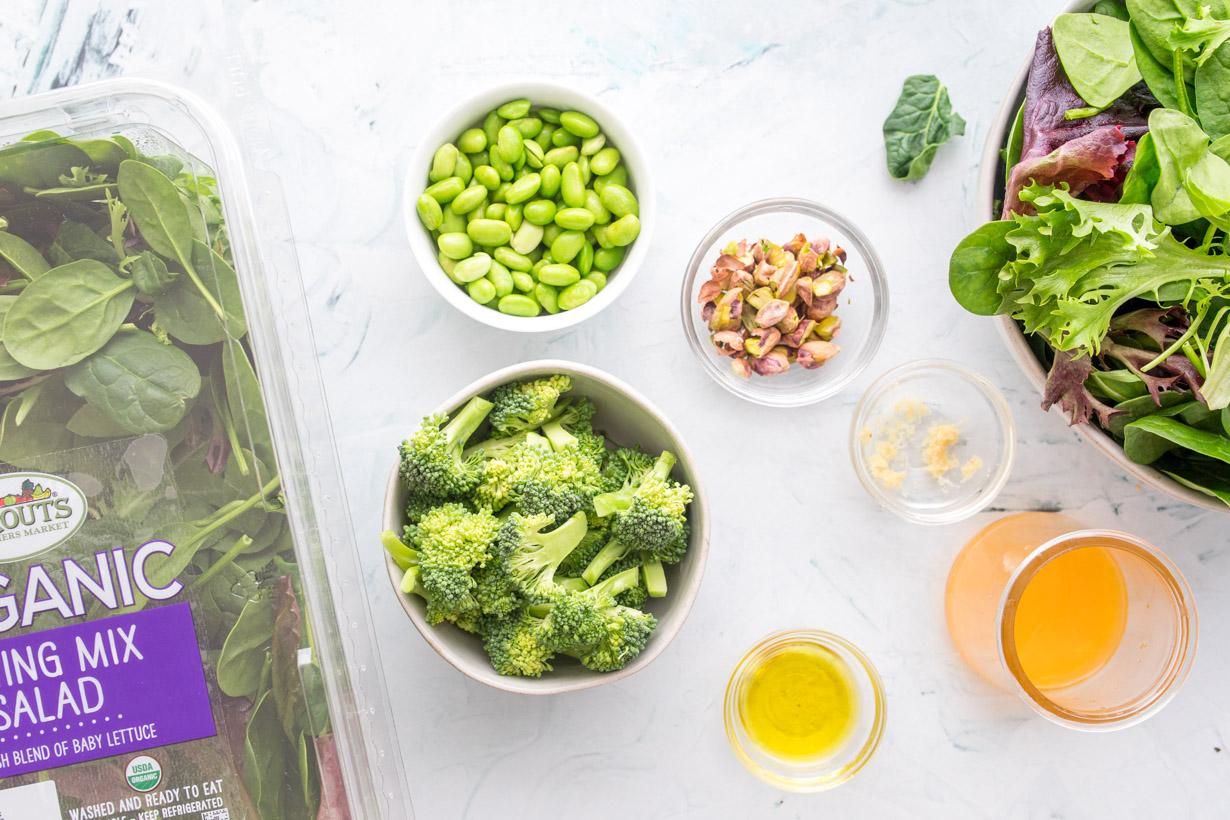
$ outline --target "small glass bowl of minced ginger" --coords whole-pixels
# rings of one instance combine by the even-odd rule
[[[904,364],[885,373],[866,390],[856,409],[850,433],[851,458],[859,480],[876,501],[907,520],[924,524],[948,524],[968,518],[988,506],[1007,481],[1014,455],[1014,426],[1010,409],[1000,392],[985,378],[959,364],[944,360],[921,360]]]

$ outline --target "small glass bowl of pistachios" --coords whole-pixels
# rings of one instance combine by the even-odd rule
[[[716,382],[739,397],[767,406],[793,407],[816,403],[841,391],[871,362],[883,338],[888,311],[888,290],[880,261],[863,234],[843,216],[818,203],[794,197],[756,201],[726,216],[703,237],[692,256],[681,292],[681,316],[687,338],[703,367]]]

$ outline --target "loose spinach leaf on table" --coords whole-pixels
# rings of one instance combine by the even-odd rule
[[[911,180],[921,179],[928,171],[939,147],[953,137],[964,134],[965,120],[952,109],[947,89],[934,75],[914,75],[905,80],[902,91],[894,108],[883,124],[887,163],[890,174],[896,179]]]
[[[1069,82],[1084,101],[1097,110],[1106,108],[1141,80],[1141,73],[1136,62],[1128,23],[1102,14],[1090,13],[1066,13],[1058,16],[1052,26],[1055,47]]]

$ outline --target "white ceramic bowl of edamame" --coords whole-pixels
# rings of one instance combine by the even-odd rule
[[[564,86],[540,82],[520,82],[492,88],[467,99],[436,120],[417,145],[404,179],[403,212],[410,245],[418,267],[437,292],[456,309],[479,322],[501,329],[522,332],[551,332],[581,323],[612,304],[630,284],[646,256],[655,217],[654,185],[643,153],[626,124],[596,98]],[[612,259],[623,256],[608,272],[602,272],[594,262],[590,273],[602,273],[602,277],[581,276],[598,284],[597,292],[578,306],[552,313],[540,307],[538,315],[513,315],[498,308],[504,293],[483,305],[470,295],[485,296],[483,282],[473,288],[454,280],[442,265],[442,254],[435,237],[418,213],[417,204],[429,185],[436,152],[444,143],[456,143],[467,129],[482,128],[486,115],[506,102],[527,98],[536,109],[542,107],[564,111],[579,111],[593,120],[606,138],[605,147],[616,147],[619,165],[626,169],[626,187],[634,194],[639,233],[631,243],[601,255],[602,245],[585,243],[602,262],[609,265]],[[518,286],[510,294],[527,296],[540,306],[542,301],[533,290],[524,292],[521,286],[530,284],[520,276]],[[568,268],[584,268],[579,259],[590,251],[581,251],[573,264],[559,266],[565,278],[574,275]],[[497,249],[475,244],[471,253],[482,256]],[[452,197],[445,195],[441,207],[446,219],[459,219],[447,214]],[[588,235],[615,222],[580,231]],[[552,288],[562,300],[566,285]],[[502,261],[516,260],[504,247]],[[525,273],[510,266],[503,267],[512,274]],[[584,187],[593,191],[594,174]],[[491,195],[481,207],[495,204]],[[499,280],[494,276],[483,276],[482,280]],[[541,272],[533,273],[536,286]],[[527,308],[523,300],[511,300]],[[477,181],[466,181],[467,188]]]

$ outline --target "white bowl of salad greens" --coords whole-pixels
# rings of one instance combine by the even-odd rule
[[[1015,359],[1043,395],[1043,408],[1059,407],[1088,441],[1145,484],[1197,506],[1225,512],[1230,502],[1230,97],[1223,92],[1230,84],[1230,3],[1190,4],[1144,0],[1078,2],[1039,33],[1035,51],[1005,102],[984,154],[979,190],[981,211],[992,219],[958,245],[950,264],[950,286],[957,301],[974,314],[996,316]]]
[[[588,688],[624,678],[649,665],[680,631],[698,591],[707,554],[708,532],[705,500],[691,456],[673,425],[637,391],[602,371],[572,362],[544,360],[503,368],[467,386],[414,429],[408,429],[387,487],[382,537],[389,577],[412,624],[444,659],[472,679],[509,692],[549,695]]]

